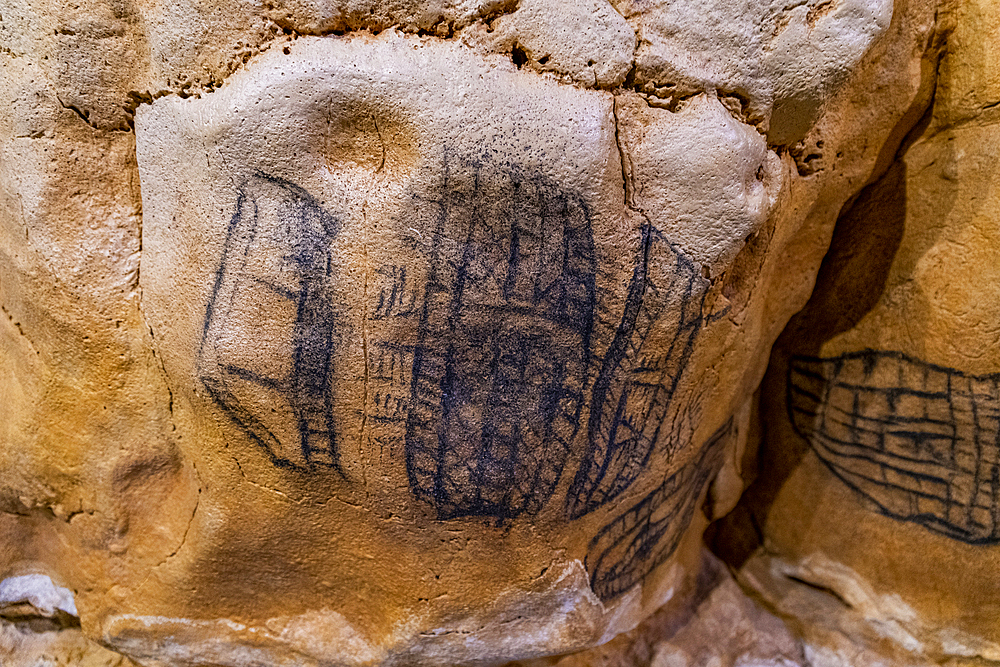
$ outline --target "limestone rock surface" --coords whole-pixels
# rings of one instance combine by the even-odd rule
[[[997,621],[1000,526],[997,445],[997,380],[1000,363],[996,353],[998,184],[997,167],[1000,125],[996,59],[990,55],[1000,43],[1000,10],[995,4],[972,1],[948,6],[940,19],[945,45],[936,71],[934,103],[908,137],[883,175],[864,190],[843,214],[811,300],[778,341],[761,394],[761,411],[769,427],[761,449],[761,475],[731,524],[734,535],[746,531],[751,516],[763,535],[760,550],[735,555],[743,582],[798,628],[822,664],[987,664],[1000,658]]]
[[[675,628],[648,652],[655,665],[696,664],[724,657],[704,637],[734,624],[728,645],[756,660],[755,635],[775,642],[760,660],[795,661],[800,646],[777,617],[741,595],[701,544],[706,525],[736,507],[756,451],[754,392],[765,372],[770,348],[792,315],[806,304],[842,207],[882,172],[931,99],[940,30],[933,0],[839,0],[807,4],[647,2],[238,2],[30,3],[13,0],[0,15],[0,508],[0,587],[43,575],[71,593],[79,624],[52,635],[53,645],[80,646],[80,660],[120,660],[82,642],[84,635],[142,665],[481,665],[541,659],[597,646],[640,627]],[[974,76],[956,59],[947,125],[978,117],[992,75]],[[24,657],[45,642],[4,625],[4,640]]]

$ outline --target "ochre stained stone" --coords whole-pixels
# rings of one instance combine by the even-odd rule
[[[999,361],[996,354],[998,257],[995,235],[1000,216],[1000,187],[997,182],[1000,139],[999,91],[995,56],[1000,32],[1000,11],[995,4],[971,1],[953,4],[938,19],[947,42],[936,71],[934,102],[883,175],[863,190],[842,216],[812,299],[778,342],[761,393],[761,412],[768,425],[758,482],[747,495],[746,514],[754,516],[763,533],[764,549],[753,554],[740,571],[743,581],[801,629],[810,651],[838,664],[977,664],[1000,659],[998,626],[1000,542]]]
[[[528,660],[589,648],[634,630],[659,609],[696,611],[706,629],[726,618],[786,641],[781,624],[744,598],[703,551],[704,528],[736,505],[753,460],[754,396],[776,337],[808,299],[842,207],[885,168],[929,101],[937,35],[932,0],[810,1],[804,5],[568,2],[477,3],[98,3],[69,7],[13,2],[0,21],[0,306],[0,580],[43,575],[72,593],[82,634],[145,665],[453,665]],[[707,650],[694,629],[656,650],[660,663]],[[20,619],[39,611],[19,598],[8,602]],[[954,92],[954,118],[969,116],[967,97]]]

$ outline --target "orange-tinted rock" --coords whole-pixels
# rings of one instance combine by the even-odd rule
[[[870,179],[928,97],[922,76],[935,11],[931,3],[845,2],[786,11],[749,7],[705,12],[694,6],[613,7],[606,3],[275,5],[151,4],[5,8],[0,158],[0,434],[0,578],[44,574],[73,591],[83,633],[144,664],[449,664],[531,659],[590,647],[636,627],[665,603],[685,609],[703,566],[701,533],[739,498],[753,394],[776,336],[808,297],[840,208]],[[726,584],[739,618],[757,618]],[[686,656],[706,649],[692,634]]]
[[[934,103],[883,176],[867,187],[843,214],[811,300],[781,338],[761,392],[762,412],[768,426],[760,478],[745,505],[760,525],[766,550],[753,556],[741,571],[746,583],[797,624],[815,653],[826,655],[831,664],[929,664],[998,659],[1000,649],[996,610],[1000,599],[996,570],[1000,537],[997,379],[1000,363],[995,353],[997,257],[993,238],[997,223],[996,148],[1000,134],[996,69],[989,54],[996,47],[1000,13],[989,3],[961,2],[940,17],[948,39],[937,70]]]

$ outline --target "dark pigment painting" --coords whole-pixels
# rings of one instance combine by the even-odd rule
[[[598,371],[591,392],[586,452],[568,493],[566,508],[569,519],[578,518],[608,503],[629,487],[646,467],[657,446],[676,449],[687,442],[668,420],[669,408],[703,322],[704,283],[694,262],[669,244],[657,230],[647,223],[643,226],[640,256],[636,260],[624,307],[609,348],[597,362]],[[654,337],[653,332],[667,334]]]
[[[898,352],[865,350],[830,358],[795,356],[790,361],[787,395],[790,421],[830,471],[887,517],[918,524],[930,530],[970,544],[994,544],[1000,540],[1000,374],[974,376],[955,369],[930,364]]]
[[[537,513],[550,498],[563,472],[580,420],[589,365],[595,301],[596,264],[591,215],[585,202],[540,176],[450,161],[440,199],[420,203],[435,211],[435,237],[454,239],[454,244],[435,244],[423,300],[416,350],[413,355],[412,382],[405,446],[408,477],[415,496],[434,505],[440,519],[474,515],[508,521],[524,513]]]
[[[730,419],[703,444],[696,459],[668,477],[663,483],[604,527],[590,544],[586,561],[587,568],[591,575],[591,587],[601,600],[608,601],[627,591],[669,558],[674,553],[691,521],[706,488],[719,471],[727,444],[735,432]]]
[[[222,258],[207,308],[198,360],[198,376],[214,400],[263,447],[277,466],[309,469],[328,468],[340,470],[333,406],[336,319],[329,291],[336,277],[329,247],[340,226],[305,189],[280,178],[258,173],[240,188],[233,217],[228,225]],[[248,335],[256,337],[253,341],[239,338]]]
[[[686,442],[671,402],[701,326],[705,284],[694,262],[668,242],[650,223],[643,225],[622,312],[606,313],[595,287],[598,273],[591,212],[583,198],[538,175],[450,160],[439,198],[419,202],[434,211],[434,238],[449,238],[450,244],[436,244],[423,299],[418,339],[413,355],[411,392],[406,433],[407,472],[414,495],[434,505],[440,519],[479,515],[502,522],[539,511],[551,500],[581,430],[586,429],[586,447],[565,502],[568,519],[577,519],[611,501],[631,485],[658,451],[676,449]],[[596,345],[598,332],[607,332],[609,340]],[[386,296],[406,293],[402,287]]]
[[[384,265],[375,269],[379,288],[366,306],[367,321],[416,332],[408,342],[375,334],[369,348],[367,372],[374,387],[365,414],[375,428],[398,429],[411,492],[444,520],[475,516],[501,524],[539,511],[550,502],[568,465],[568,494],[558,500],[568,520],[578,519],[616,500],[656,460],[670,460],[691,438],[675,394],[704,322],[705,281],[697,265],[648,222],[640,226],[623,300],[613,309],[597,291],[599,271],[592,213],[584,197],[542,175],[507,165],[485,164],[447,156],[440,186],[430,195],[411,196],[424,234],[433,239],[428,266]],[[331,248],[341,226],[303,187],[259,172],[240,188],[205,317],[198,366],[199,377],[211,396],[279,465],[305,471],[327,468],[340,471],[333,376],[344,327],[332,304],[338,274]],[[672,553],[694,510],[694,504],[716,468],[721,430],[697,459],[608,526],[590,546],[594,588],[608,600],[635,583]],[[378,441],[372,442],[394,454],[397,444]]]

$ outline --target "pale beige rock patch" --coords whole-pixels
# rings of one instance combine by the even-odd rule
[[[765,138],[754,128],[736,120],[715,96],[701,95],[690,99],[675,111],[654,107],[637,95],[620,95],[616,107],[626,172],[629,177],[631,203],[714,275],[724,273],[749,238],[759,232],[771,215],[785,178],[778,156],[767,148]]]
[[[512,14],[499,17],[492,27],[498,48],[508,51],[516,45],[523,50],[532,67],[540,71],[551,71],[566,75],[573,81],[583,85],[605,88],[621,85],[632,66],[636,40],[634,30],[607,0],[569,1],[558,3],[542,0],[523,0]]]

